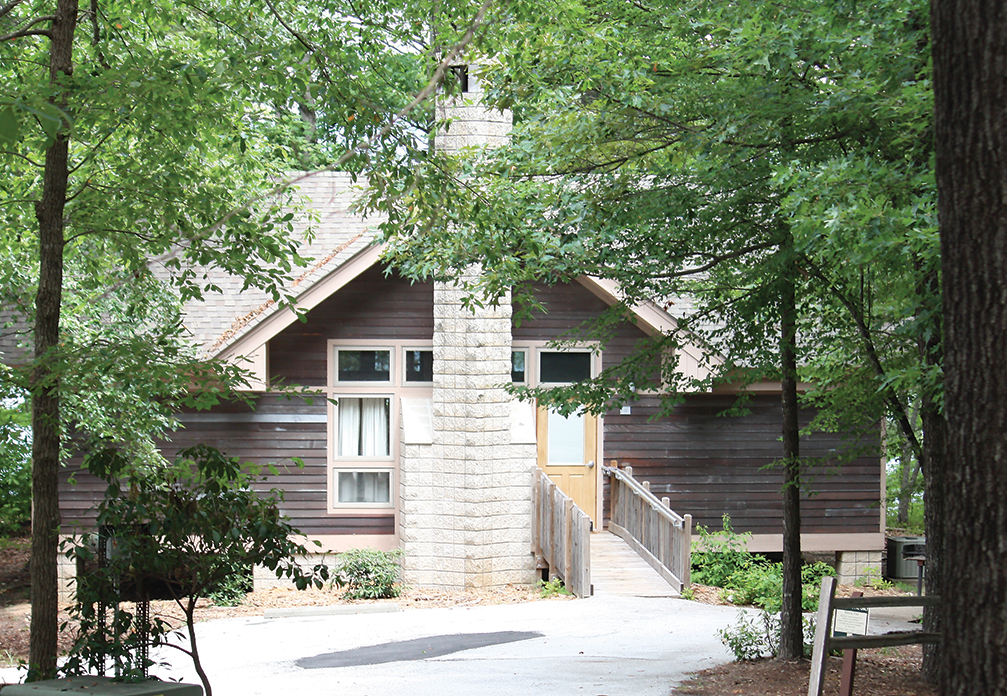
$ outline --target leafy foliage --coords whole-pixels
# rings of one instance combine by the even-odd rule
[[[565,586],[563,581],[557,577],[547,581],[541,579],[538,584],[540,597],[544,599],[561,596],[572,596],[572,594]]]
[[[25,400],[14,397],[0,397],[0,536],[15,534],[23,531],[29,526],[31,515],[31,455],[29,421]]]
[[[373,599],[398,597],[404,589],[399,582],[402,550],[382,551],[374,549],[356,549],[340,553],[338,567],[334,572],[332,582],[336,587],[345,588],[344,596],[349,599]]]
[[[721,641],[734,655],[737,661],[752,661],[767,657],[774,657],[779,653],[780,615],[761,610],[754,618],[750,612],[741,613],[735,625],[717,632]],[[810,617],[804,617],[802,621],[804,651],[806,655],[810,654],[813,645],[815,629],[815,620]]]
[[[109,484],[97,512],[97,526],[103,532],[68,542],[65,552],[91,569],[78,580],[71,616],[79,622],[79,634],[62,670],[67,674],[103,673],[111,667],[118,673],[140,677],[146,669],[141,648],[148,638],[152,646],[164,645],[173,627],[155,616],[147,622],[119,604],[121,598],[141,599],[162,596],[175,600],[185,613],[190,649],[182,649],[192,657],[207,694],[212,693],[194,645],[194,612],[197,601],[231,585],[236,569],[261,565],[290,580],[299,588],[322,585],[329,572],[323,564],[305,570],[294,560],[307,550],[291,539],[297,532],[280,512],[281,491],[255,491],[258,472],[210,447],[201,445],[182,451],[172,467],[145,472],[134,467],[116,450],[97,450],[86,459],[89,470]],[[99,544],[106,544],[105,565],[98,566]],[[106,623],[102,609],[113,606],[110,622]]]
[[[691,576],[692,581],[701,584],[719,587],[724,587],[731,576],[752,564],[753,558],[746,548],[746,540],[749,534],[737,534],[732,529],[729,516],[725,514],[722,521],[723,527],[721,531],[712,533],[701,525],[696,526],[700,539],[693,542]]]
[[[693,582],[722,588],[721,595],[725,600],[738,605],[756,605],[771,613],[779,612],[782,604],[783,571],[781,563],[772,563],[747,551],[745,547],[745,535],[736,534],[731,528],[729,519],[725,514],[723,531],[711,533],[701,526],[697,528],[701,538],[696,541],[692,556],[691,578]],[[821,561],[801,567],[801,608],[805,611],[817,610],[821,579],[825,575],[835,576],[835,569],[831,566]]]

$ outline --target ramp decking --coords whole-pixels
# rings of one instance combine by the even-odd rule
[[[595,595],[614,595],[648,597],[675,597],[679,594],[641,557],[621,538],[606,530],[590,534],[591,570],[591,579]]]

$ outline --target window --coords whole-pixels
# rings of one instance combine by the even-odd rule
[[[542,351],[538,355],[540,360],[539,369],[539,383],[570,383],[588,379],[592,377],[591,366],[591,352],[566,352]]]
[[[512,360],[511,377],[513,383],[523,383],[527,381],[526,376],[526,368],[527,350],[516,350],[512,352]]]
[[[336,478],[336,503],[344,505],[366,504],[375,505],[388,505],[391,501],[391,471],[349,471],[337,470],[335,474]]]
[[[329,358],[326,396],[329,400],[328,441],[328,510],[330,514],[353,515],[388,514],[397,507],[396,492],[397,462],[402,444],[429,444],[433,438],[425,433],[430,429],[431,412],[430,401],[433,378],[433,352],[428,343],[405,341],[374,345],[371,341],[329,341]]]
[[[337,452],[339,458],[360,457],[390,457],[390,399],[386,397],[339,397],[337,401],[338,417],[337,441]]]
[[[405,352],[405,378],[406,382],[433,382],[433,350],[425,350],[407,349]]]
[[[358,350],[336,349],[337,371],[337,382],[389,382],[391,373],[391,350]]]

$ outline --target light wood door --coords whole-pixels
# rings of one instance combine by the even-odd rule
[[[539,408],[537,415],[537,436],[538,464],[563,492],[572,498],[575,504],[590,517],[598,529],[597,511],[598,489],[597,417],[586,414],[576,414],[565,417],[546,408]]]

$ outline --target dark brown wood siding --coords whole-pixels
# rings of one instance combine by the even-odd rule
[[[297,529],[306,534],[394,534],[394,517],[392,513],[363,517],[326,514],[327,481],[326,456],[326,400],[320,397],[311,400],[265,395],[254,400],[254,409],[242,403],[223,404],[207,412],[182,413],[180,417],[184,427],[160,444],[163,455],[172,460],[180,450],[196,444],[208,444],[227,454],[259,465],[276,464],[278,473],[272,475],[264,469],[265,477],[255,488],[265,491],[278,488],[285,495],[281,508]],[[60,484],[61,506],[65,525],[94,526],[94,501],[100,499],[105,485],[86,472],[81,472],[79,462],[65,469]],[[70,482],[70,473],[74,474],[75,484]]]
[[[633,466],[634,478],[651,482],[651,490],[659,497],[669,497],[672,509],[681,514],[693,514],[693,523],[719,531],[723,514],[728,514],[736,531],[775,535],[782,532],[782,472],[777,468],[767,468],[783,454],[780,439],[781,412],[778,395],[762,395],[751,398],[745,416],[718,416],[736,402],[731,395],[692,395],[674,409],[673,414],[650,420],[658,411],[656,398],[645,398],[632,405],[632,415],[607,414],[604,421],[605,461]],[[881,523],[881,465],[878,450],[879,430],[874,428],[868,437],[853,443],[840,434],[816,433],[801,438],[801,455],[810,462],[803,473],[808,489],[802,496],[802,533],[877,533]],[[804,410],[801,425],[806,427],[812,414]],[[857,456],[846,462],[843,452],[857,452]]]
[[[294,323],[269,342],[268,354],[270,378],[280,380],[284,383],[324,387],[327,373],[327,341],[352,339],[373,340],[377,343],[390,340],[433,340],[433,286],[429,283],[414,283],[396,274],[386,275],[382,267],[372,267],[307,313],[306,321]]]
[[[535,311],[531,317],[522,321],[511,330],[514,342],[527,341],[546,341],[562,338],[567,339],[579,337],[578,329],[598,316],[608,308],[607,304],[578,282],[567,285],[549,286],[542,284],[535,284],[533,289],[536,300],[543,305],[545,312]],[[646,334],[631,322],[623,321],[616,326],[604,348],[602,359],[602,368],[618,364],[626,357],[632,354],[640,343],[646,339]]]

